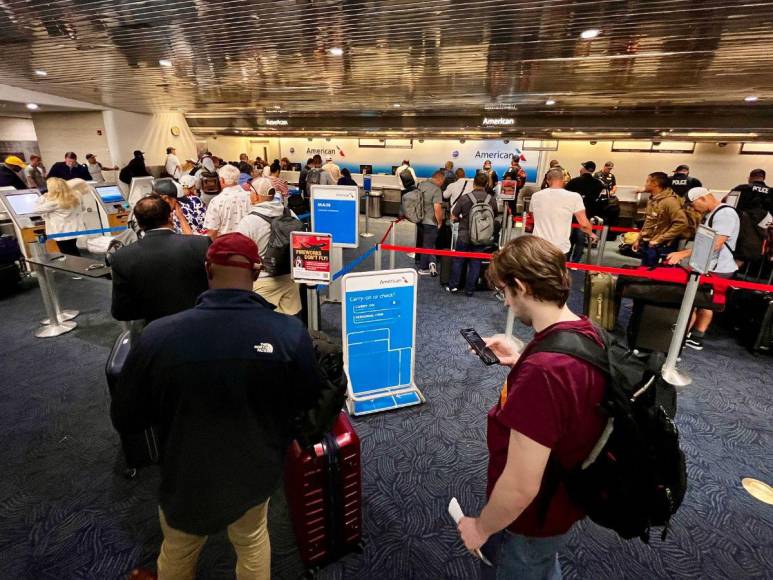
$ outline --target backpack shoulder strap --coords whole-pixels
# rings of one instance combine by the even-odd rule
[[[487,194],[485,199],[483,202],[484,204],[489,205],[491,199],[491,195],[489,194]]]
[[[250,212],[249,216],[250,215],[253,215],[261,218],[270,224],[272,224],[274,220],[274,218],[270,217],[258,212]]]
[[[566,330],[560,330],[552,333],[536,345],[529,351],[529,355],[539,352],[549,352],[569,355],[584,361],[592,365],[608,375],[610,371],[608,358],[606,350],[591,339],[574,331]],[[602,341],[607,344],[606,338],[601,330],[597,329],[601,334]]]
[[[475,198],[474,193],[475,192],[468,192],[464,195],[469,198],[472,203],[472,205],[479,203],[477,199]]]
[[[716,214],[724,208],[729,208],[738,213],[737,209],[732,206],[727,204],[723,204],[716,209],[709,217],[707,224],[708,228],[712,228],[713,222]],[[733,249],[731,248],[726,240],[723,245],[733,254]]]

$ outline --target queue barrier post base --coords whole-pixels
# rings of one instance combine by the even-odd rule
[[[60,321],[67,321],[71,320],[75,318],[79,315],[79,311],[75,310],[61,310]],[[45,318],[40,321],[40,325],[49,325],[51,322],[50,318]]]
[[[59,336],[68,332],[76,328],[77,327],[77,323],[71,320],[67,321],[64,321],[59,324],[50,324],[40,327],[35,333],[36,338],[46,338]]]
[[[692,378],[684,372],[676,368],[671,368],[669,369],[663,369],[662,374],[665,381],[676,387],[684,387],[690,385],[692,382]]]
[[[665,362],[662,368],[661,373],[664,379],[672,385],[683,387],[692,383],[691,377],[676,367],[677,360],[682,348],[684,338],[687,332],[689,321],[692,313],[694,301],[698,289],[700,277],[700,273],[695,271],[691,271],[689,277],[675,327],[674,331]]]

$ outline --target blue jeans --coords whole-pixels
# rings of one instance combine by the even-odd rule
[[[581,263],[583,254],[586,248],[587,240],[587,236],[583,231],[578,228],[573,228],[571,232],[570,239],[572,246],[570,253],[571,258],[570,261],[576,263]]]
[[[493,568],[481,562],[482,579],[487,580],[561,580],[562,575],[557,552],[568,542],[568,533],[557,536],[541,538],[527,537],[504,530],[491,537],[482,548],[482,553],[492,562]]]
[[[449,283],[449,288],[459,288],[461,283],[461,279],[462,267],[466,261],[467,267],[465,287],[466,292],[474,292],[480,274],[481,264],[481,260],[477,259],[454,258],[452,262],[452,271]],[[485,249],[480,246],[475,246],[457,239],[456,247],[456,251],[467,252],[481,252]]]
[[[659,265],[662,258],[668,254],[676,250],[678,246],[678,239],[667,244],[652,245],[648,242],[642,242],[640,246],[640,251],[642,255],[642,260],[641,265],[648,267],[655,267]]]
[[[435,249],[435,244],[438,234],[438,227],[435,225],[420,224],[421,236],[421,247],[427,249]],[[419,260],[419,268],[423,270],[429,269],[430,263],[436,263],[436,258],[434,255],[426,254],[421,254]]]

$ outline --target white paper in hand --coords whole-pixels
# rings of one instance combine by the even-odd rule
[[[460,521],[465,516],[456,498],[452,497],[449,504],[448,509],[449,514],[454,520],[457,525],[459,525]],[[479,549],[477,549],[473,552],[487,565],[492,566],[491,562],[485,557]]]

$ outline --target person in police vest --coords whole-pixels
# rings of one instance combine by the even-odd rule
[[[766,173],[763,169],[754,169],[749,173],[748,183],[735,186],[732,190],[740,193],[736,209],[739,211],[757,211],[762,209],[773,214],[773,190],[765,183]]]
[[[677,167],[671,177],[671,189],[680,197],[684,199],[689,190],[695,187],[702,187],[701,181],[696,178],[689,176],[690,169],[688,165],[682,164]]]

